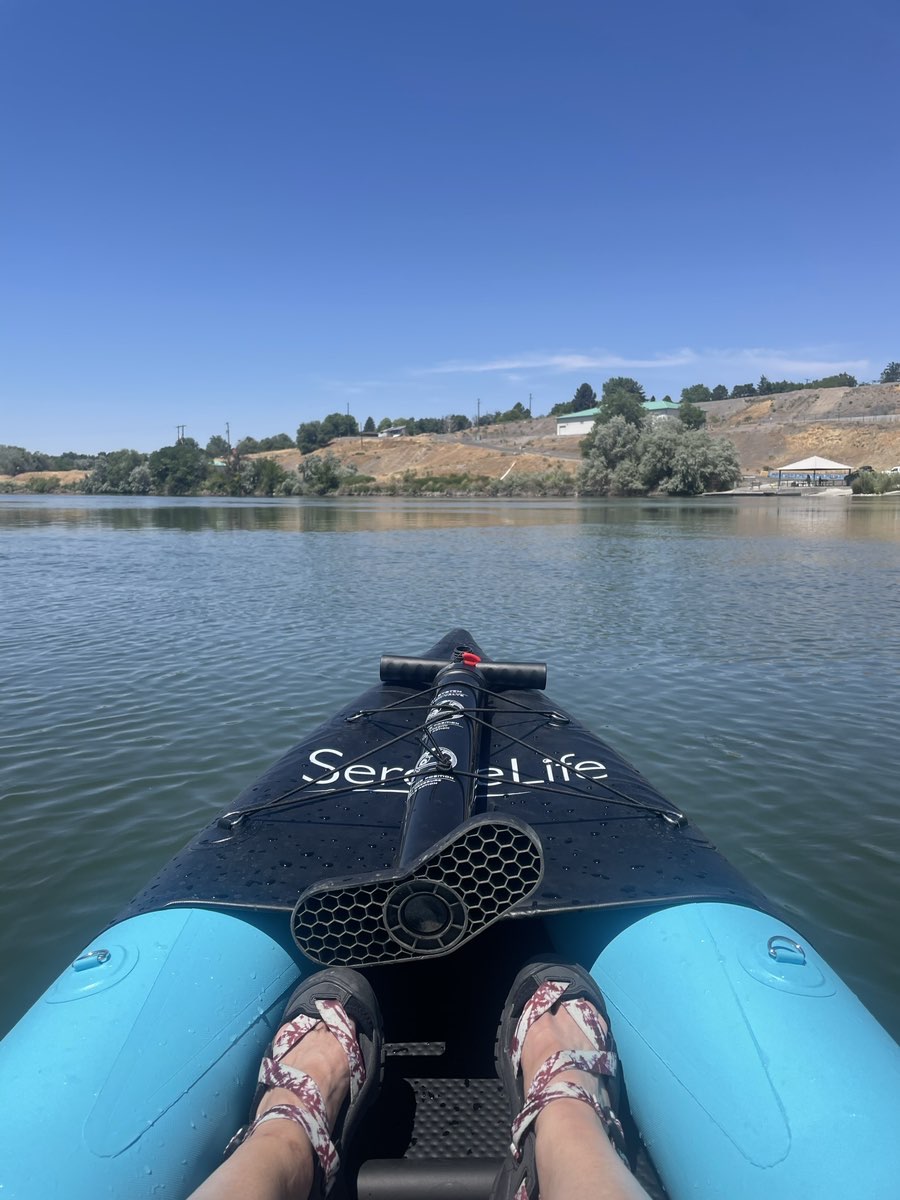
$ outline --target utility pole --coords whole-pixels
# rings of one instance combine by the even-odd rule
[[[532,415],[532,393],[529,393],[529,403],[528,407],[529,417],[533,416]]]
[[[477,401],[476,429],[476,440],[480,440],[480,398],[478,398]]]
[[[225,423],[226,427],[226,440],[229,450],[231,449],[230,434],[230,424],[227,420]]]
[[[177,433],[176,440],[176,444],[181,444],[184,440],[184,433],[186,426],[184,425],[177,425],[176,428]]]

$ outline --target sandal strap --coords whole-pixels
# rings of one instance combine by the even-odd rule
[[[517,1075],[521,1069],[521,1055],[526,1035],[534,1022],[555,1006],[568,989],[569,984],[565,981],[547,981],[539,986],[526,1004],[519,1019],[511,1042],[510,1051],[513,1069]],[[572,1018],[598,1051],[609,1052],[611,1039],[594,1006],[582,997],[562,1002],[561,1006]],[[606,1073],[614,1075],[617,1067],[614,1060],[612,1070]]]
[[[259,1116],[244,1130],[239,1131],[226,1150],[226,1155],[248,1138],[261,1124],[273,1119],[289,1119],[299,1126],[307,1137],[324,1175],[324,1192],[328,1191],[340,1165],[336,1149],[331,1139],[326,1105],[318,1085],[308,1073],[285,1063],[283,1059],[317,1026],[324,1024],[339,1042],[347,1057],[350,1075],[350,1102],[354,1100],[366,1077],[365,1065],[353,1027],[342,1005],[336,1000],[323,999],[314,1001],[320,1017],[301,1014],[282,1025],[273,1041],[271,1057],[262,1059],[258,1081],[267,1089],[278,1087],[290,1091],[299,1102],[274,1105]]]
[[[272,1058],[277,1061],[283,1059],[321,1020],[338,1041],[347,1056],[350,1072],[350,1100],[352,1104],[366,1077],[365,1066],[357,1039],[351,1022],[339,1000],[315,1000],[320,1019],[302,1014],[282,1026],[274,1040]],[[260,1082],[265,1082],[263,1075],[264,1062],[260,1072]]]
[[[339,1165],[338,1155],[330,1138],[324,1101],[316,1084],[310,1077],[306,1075],[306,1088],[301,1092],[296,1086],[291,1088],[301,1101],[301,1105],[287,1104],[275,1105],[254,1121],[244,1136],[244,1141],[262,1124],[271,1119],[289,1119],[300,1127],[308,1139],[324,1175],[324,1192],[328,1192]]]
[[[620,1122],[610,1106],[608,1094],[603,1087],[600,1097],[572,1080],[553,1081],[564,1072],[575,1070],[601,1078],[615,1073],[616,1055],[605,1051],[563,1050],[555,1053],[543,1063],[536,1073],[522,1109],[513,1122],[510,1151],[519,1160],[523,1138],[540,1113],[550,1103],[558,1099],[574,1099],[588,1104],[599,1117],[608,1136],[621,1155],[624,1144],[624,1135]]]
[[[521,1069],[521,1053],[527,1033],[536,1020],[550,1009],[567,990],[568,984],[561,981],[547,981],[538,987],[525,1005],[517,1023],[511,1042],[510,1049],[511,1062],[514,1074],[518,1075]]]

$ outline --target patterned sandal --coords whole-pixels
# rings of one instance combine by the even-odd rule
[[[381,1012],[371,987],[362,975],[346,967],[323,970],[305,980],[289,999],[279,1029],[262,1062],[257,1089],[250,1109],[251,1123],[236,1133],[225,1149],[226,1158],[264,1122],[275,1119],[291,1119],[305,1132],[313,1149],[314,1177],[311,1197],[327,1196],[336,1178],[343,1149],[348,1143],[360,1118],[378,1094],[384,1055]],[[334,1130],[329,1134],[325,1102],[316,1083],[306,1072],[283,1063],[283,1059],[312,1029],[323,1022],[337,1039],[347,1055],[350,1068],[350,1091],[335,1121]],[[255,1118],[262,1096],[271,1087],[286,1088],[296,1096],[297,1104],[277,1104]]]
[[[575,1099],[588,1104],[597,1114],[614,1148],[628,1168],[623,1129],[615,1111],[619,1101],[618,1061],[612,1034],[600,1024],[598,1013],[609,1026],[607,1011],[601,992],[589,974],[578,965],[545,962],[526,965],[514,981],[503,1012],[497,1040],[497,1066],[514,1114],[510,1151],[493,1187],[492,1200],[537,1200],[539,1192],[535,1163],[534,1121],[547,1104],[560,1098]],[[552,1055],[537,1071],[525,1097],[520,1055],[528,1031],[540,1015],[563,1008],[595,1046],[593,1050],[562,1050]],[[562,1072],[577,1070],[604,1080],[599,1096],[574,1081],[554,1081]]]

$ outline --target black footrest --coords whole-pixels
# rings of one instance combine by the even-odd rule
[[[502,1163],[501,1159],[375,1159],[362,1163],[357,1178],[357,1200],[433,1200],[437,1197],[451,1197],[455,1200],[489,1200],[493,1183]]]
[[[446,954],[485,929],[536,890],[544,872],[540,841],[529,825],[504,813],[470,818],[403,871],[387,871],[320,882],[305,890],[292,913],[291,929],[298,946],[307,957],[322,964],[359,966],[393,963]]]

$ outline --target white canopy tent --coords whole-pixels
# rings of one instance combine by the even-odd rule
[[[832,482],[835,478],[843,479],[851,469],[850,465],[838,463],[820,456],[812,456],[789,464],[769,473],[773,476],[777,475],[780,484],[782,476],[792,480],[801,479],[808,479],[812,481],[819,479],[827,479]]]

